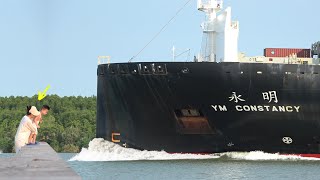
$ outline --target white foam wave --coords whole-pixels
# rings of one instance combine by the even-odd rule
[[[279,160],[284,161],[289,160],[289,161],[308,160],[320,160],[319,158],[303,157],[296,155],[282,155],[278,153],[273,154],[260,151],[253,151],[251,152],[234,152],[220,153],[221,157],[225,157],[224,156],[232,159],[241,160],[259,161],[272,160]]]
[[[243,152],[230,152],[224,153],[203,155],[189,154],[170,154],[164,151],[148,151],[146,150],[142,151],[134,149],[129,148],[125,148],[121,146],[111,142],[105,140],[101,138],[97,138],[90,141],[88,148],[83,148],[79,154],[70,159],[70,161],[126,161],[149,160],[184,160],[207,159],[213,159],[224,158],[236,160],[249,160],[256,161],[273,160],[288,161],[311,160],[320,160],[320,159],[316,158],[312,158],[302,157],[295,155],[281,155],[277,153],[275,154],[266,153],[261,151]]]
[[[91,141],[88,148],[83,148],[79,154],[70,159],[70,161],[125,161],[148,160],[176,160],[199,159],[212,159],[219,158],[219,156],[211,155],[206,155],[184,154],[170,154],[163,151],[145,151],[147,150],[142,151],[134,149],[129,148],[125,148],[121,146],[105,140],[100,138],[96,138]]]

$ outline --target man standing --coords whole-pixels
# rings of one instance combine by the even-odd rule
[[[29,142],[29,144],[35,144],[36,142],[36,137],[38,133],[38,130],[36,129],[40,128],[39,123],[42,123],[42,116],[48,115],[47,114],[50,109],[51,108],[47,105],[43,105],[40,111],[40,115],[38,115],[38,116],[34,118],[33,123],[34,128],[35,126],[36,131],[30,135]]]

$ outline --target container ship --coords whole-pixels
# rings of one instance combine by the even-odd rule
[[[223,0],[199,0],[197,4],[198,10],[206,13],[206,20],[202,24],[204,42],[201,51],[192,62],[150,62],[104,63],[99,64],[97,70],[97,119],[96,136],[119,144],[125,147],[147,150],[163,150],[170,153],[206,153],[262,151],[270,153],[291,154],[314,157],[320,157],[320,68],[319,64],[320,42],[314,43],[309,49],[265,48],[263,56],[248,57],[244,54],[238,52],[239,22],[231,20],[231,7],[223,9]]]

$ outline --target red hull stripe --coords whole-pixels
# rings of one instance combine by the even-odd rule
[[[291,154],[293,155],[303,157],[316,158],[320,158],[320,154]]]
[[[301,157],[312,158],[319,158],[320,160],[320,154],[282,154],[280,155],[295,156]],[[171,154],[189,154],[202,155],[206,155],[213,154],[215,153],[168,153]]]

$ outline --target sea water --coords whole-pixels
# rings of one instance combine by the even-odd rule
[[[320,160],[313,158],[305,158],[294,156],[287,156],[276,154],[271,154],[258,151],[244,153],[234,152],[218,154],[205,155],[183,154],[169,154],[163,151],[141,151],[128,148],[124,148],[120,146],[102,139],[93,139],[89,144],[89,148],[83,148],[79,154],[60,154],[83,179],[126,179],[130,180],[139,179],[193,179],[282,179],[320,179]]]
[[[206,155],[182,154],[169,154],[163,151],[141,151],[128,148],[124,148],[120,146],[102,139],[93,139],[89,144],[89,148],[83,148],[80,153],[74,154],[60,153],[61,157],[66,160],[69,165],[84,179],[105,180],[103,179],[130,180],[140,179],[144,180],[163,179],[175,180],[214,179],[273,179],[286,179],[290,180],[295,179],[301,179],[305,180],[312,179],[320,180],[320,159],[310,158],[305,158],[294,156],[287,156],[276,154],[271,154],[258,151],[243,153],[235,152]],[[6,158],[14,156],[15,154],[0,153],[0,158]]]

